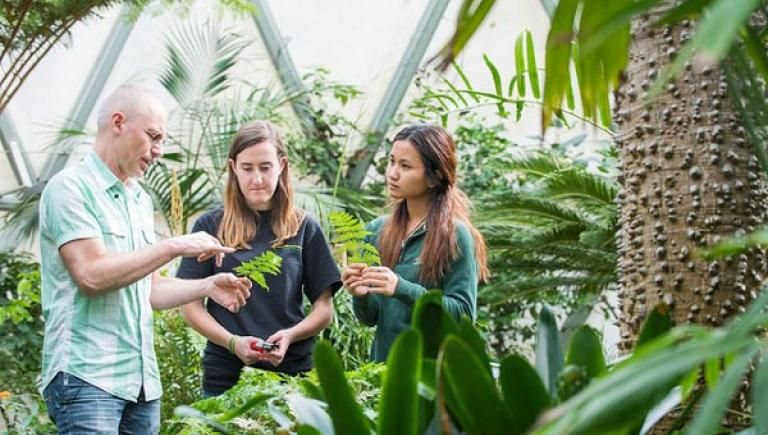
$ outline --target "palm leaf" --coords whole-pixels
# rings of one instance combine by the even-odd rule
[[[232,82],[231,69],[236,64],[238,56],[247,43],[243,38],[231,29],[221,29],[218,21],[209,21],[201,25],[195,22],[189,22],[170,29],[166,41],[166,65],[161,74],[160,81],[167,91],[181,104],[213,97],[230,87]]]

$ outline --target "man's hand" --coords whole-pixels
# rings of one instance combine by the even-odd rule
[[[221,266],[224,255],[230,253],[235,252],[234,248],[222,246],[218,239],[205,232],[202,231],[194,233],[170,238],[163,242],[170,244],[175,256],[196,257],[199,262],[205,261],[210,258],[215,257],[215,262],[217,266]]]
[[[209,287],[207,295],[217,303],[232,312],[236,313],[246,303],[246,299],[250,296],[250,289],[252,285],[250,279],[243,277],[238,277],[230,273],[220,273],[209,277]]]

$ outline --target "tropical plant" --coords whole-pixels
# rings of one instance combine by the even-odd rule
[[[751,363],[757,364],[752,391],[753,409],[762,409],[768,399],[768,365],[763,358],[766,347],[765,337],[755,334],[768,323],[764,308],[768,300],[768,292],[764,292],[750,307],[748,311],[725,327],[712,329],[694,324],[671,328],[670,308],[660,303],[647,317],[635,354],[611,367],[606,367],[598,336],[585,326],[574,335],[564,359],[553,317],[545,311],[541,314],[535,368],[523,357],[512,354],[502,360],[496,380],[480,337],[468,321],[456,322],[441,309],[439,295],[431,294],[419,299],[415,309],[412,327],[398,337],[391,351],[381,385],[381,398],[375,413],[366,412],[370,403],[359,403],[344,374],[339,357],[327,342],[319,342],[315,352],[318,386],[306,382],[304,391],[312,400],[294,401],[298,422],[290,427],[299,433],[455,433],[458,424],[466,434],[597,434],[636,433],[656,419],[650,413],[671,392],[695,399],[688,407],[701,405],[701,410],[686,429],[691,434],[717,434],[730,398],[738,388]],[[194,413],[202,423],[208,422],[225,432],[224,419],[234,421],[244,411],[236,410],[218,418]],[[768,427],[768,419],[756,411],[753,430],[762,434]],[[694,387],[699,376],[706,378],[705,389],[697,391]],[[264,402],[264,398],[254,390],[247,402]],[[722,366],[724,370],[722,377],[717,376]],[[672,388],[681,385],[680,393]]]
[[[496,163],[498,170],[507,174],[509,187],[474,196],[475,210],[472,219],[486,238],[491,268],[494,272],[493,280],[479,289],[479,306],[488,313],[492,345],[501,356],[509,351],[512,343],[519,347],[534,335],[527,315],[543,303],[558,305],[567,315],[582,311],[589,312],[604,291],[615,289],[617,284],[615,231],[617,214],[613,200],[617,187],[611,179],[588,172],[582,165],[554,152],[537,151]]]
[[[322,394],[317,385],[317,374],[313,371],[305,377],[291,377],[261,370],[246,369],[235,386],[220,396],[199,401],[187,406],[178,407],[174,418],[163,421],[163,433],[203,434],[220,433],[242,433],[263,434],[286,433],[297,430],[299,425],[309,417],[317,402],[312,398]],[[383,364],[367,364],[345,374],[356,395],[365,408],[367,413],[373,416],[379,400],[381,380],[385,368]]]

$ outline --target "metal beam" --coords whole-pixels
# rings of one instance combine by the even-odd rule
[[[14,124],[7,110],[0,113],[0,141],[6,153],[8,160],[18,184],[23,187],[27,187],[31,186],[35,178],[33,169],[26,153],[22,151],[24,148]]]
[[[131,6],[125,4],[122,9],[89,73],[68,118],[69,122],[66,128],[75,129],[82,129],[92,112],[98,98],[102,92],[106,82],[135,24],[133,20],[129,18]],[[42,171],[40,182],[44,183],[65,166],[71,153],[71,146],[57,146],[58,151],[49,156]]]
[[[358,189],[361,185],[385,134],[390,125],[395,114],[401,103],[434,34],[451,0],[431,0],[417,25],[389,84],[383,98],[374,115],[365,137],[360,145],[363,150],[359,159],[351,169],[349,179],[349,187]]]
[[[306,136],[311,137],[315,131],[313,117],[308,108],[307,99],[300,96],[305,91],[305,87],[293,62],[284,39],[281,35],[270,9],[266,0],[250,0],[257,10],[253,16],[255,24],[270,57],[273,66],[277,72],[281,84],[288,95],[300,95],[291,99],[291,105],[294,112],[301,122],[302,128]]]

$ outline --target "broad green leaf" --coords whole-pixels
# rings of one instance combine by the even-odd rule
[[[482,362],[487,371],[491,374],[490,360],[486,350],[486,342],[477,330],[471,320],[463,316],[459,322],[459,329],[458,334],[461,339],[471,348],[473,352]]]
[[[718,433],[721,419],[725,412],[732,397],[740,385],[742,379],[756,353],[754,350],[739,355],[732,365],[726,371],[722,379],[718,384],[716,388],[707,393],[701,406],[686,432],[691,435],[708,435]],[[761,412],[756,410],[757,413]]]
[[[554,397],[557,392],[556,382],[557,376],[563,366],[564,360],[560,340],[559,331],[555,317],[545,305],[540,311],[537,325],[535,349],[536,357],[536,368],[550,395]]]
[[[671,329],[673,324],[669,307],[665,303],[660,303],[655,306],[642,325],[640,334],[635,346],[636,349],[660,336]]]
[[[330,417],[324,408],[325,403],[317,400],[305,397],[299,394],[288,394],[285,398],[296,417],[298,423],[309,426],[319,434],[324,435],[334,435],[333,424]]]
[[[762,360],[757,367],[753,375],[751,388],[752,402],[753,410],[768,410],[768,358],[763,353]],[[753,412],[753,424],[757,433],[760,434],[768,433],[768,412],[760,411],[762,412]]]
[[[525,358],[514,354],[508,356],[502,361],[499,382],[502,390],[504,403],[513,425],[510,429],[509,434],[526,433],[536,420],[543,410],[551,405],[551,399],[538,374]]]
[[[744,42],[746,52],[753,63],[755,68],[760,74],[764,80],[768,80],[768,56],[764,48],[761,40],[759,36],[751,26],[745,26],[740,30],[741,38]]]
[[[329,342],[325,340],[319,340],[315,347],[314,354],[314,360],[318,377],[328,404],[328,410],[333,422],[334,429],[337,434],[366,434],[370,433],[368,422],[354,396],[345,376],[341,360]]]
[[[422,333],[424,349],[423,354],[425,358],[429,358],[436,359],[441,344],[444,338],[449,334],[454,333],[458,333],[459,328],[457,323],[442,307],[442,292],[438,291],[431,291],[418,299],[414,308],[412,318],[412,327]]]
[[[533,95],[536,99],[540,99],[540,88],[538,70],[536,60],[532,34],[528,29],[525,33],[526,41],[526,52],[528,76],[531,84],[531,88]]]
[[[508,418],[492,377],[484,368],[481,360],[472,352],[471,348],[458,337],[452,335],[447,337],[441,349],[442,355],[442,372],[446,382],[455,393],[456,416],[461,426],[470,434],[486,435],[503,434],[507,433],[508,427]]]
[[[605,358],[603,354],[602,345],[600,338],[596,331],[588,326],[582,326],[575,332],[570,341],[566,358],[566,364],[579,366],[585,368],[590,379],[596,377],[601,376],[606,370]]]
[[[421,377],[422,343],[420,332],[410,329],[398,335],[387,359],[387,370],[383,382],[379,409],[378,428],[378,434],[390,434],[394,435],[407,434],[416,434],[418,429],[419,415],[419,397],[417,393],[417,387]]]

